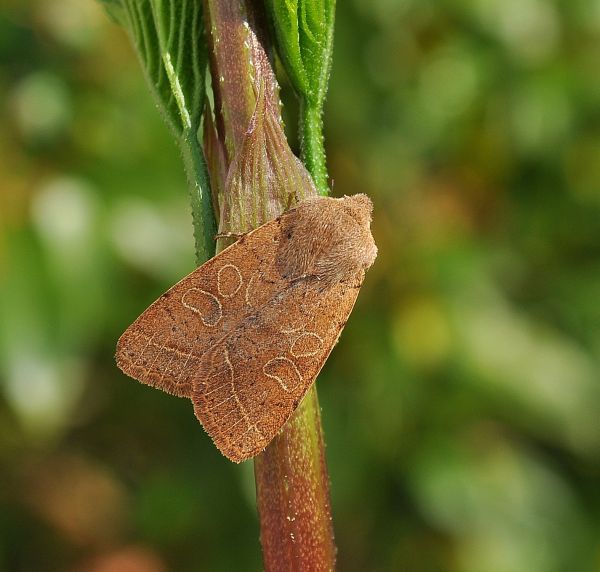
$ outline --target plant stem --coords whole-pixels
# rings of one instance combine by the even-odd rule
[[[314,385],[279,435],[275,438],[264,452],[255,459],[255,469],[257,496],[261,525],[261,541],[266,572],[283,571],[303,571],[307,570],[328,571],[334,569],[336,553],[332,522],[328,479],[321,426],[320,411],[316,389]]]
[[[329,191],[328,177],[326,165],[323,132],[322,109],[321,105],[313,104],[303,98],[300,105],[300,116],[301,158],[312,177],[319,193],[324,196],[328,195]]]
[[[319,406],[314,385],[291,418],[262,454],[255,458],[255,474],[264,566],[266,571],[331,571],[335,564],[335,550],[329,495],[329,479],[326,467]],[[216,129],[220,142],[227,151],[229,167],[235,168],[237,155],[242,152],[244,139],[248,136],[251,118],[256,107],[258,79],[262,80],[267,96],[275,98],[270,108],[279,108],[278,90],[268,57],[267,37],[260,25],[259,1],[253,0],[204,0],[206,25],[215,105]],[[233,204],[256,223],[266,222],[264,212],[257,205],[268,203],[277,194],[263,185],[251,186]],[[310,113],[307,139],[310,143],[308,156],[317,158],[309,170],[313,176],[321,176],[321,193],[325,192],[327,179],[320,135],[320,114]],[[219,232],[238,232],[232,225],[233,215],[219,221]],[[288,207],[287,201],[282,201],[276,210],[278,214]],[[285,156],[290,169],[298,167]],[[229,171],[228,182],[236,174]],[[263,192],[269,196],[261,197],[255,194]]]
[[[255,475],[263,552],[263,558],[266,572],[301,572],[306,570],[325,571],[335,570],[336,550],[330,500],[329,481],[317,389],[315,383],[280,433],[262,453],[255,458]],[[301,109],[300,123],[302,128],[302,158],[320,194],[325,195],[329,193],[323,142],[321,113],[317,108],[304,105]]]
[[[254,2],[246,0],[204,0],[205,22],[215,106],[216,125],[219,137],[226,150],[229,164],[233,160],[241,145],[256,103],[256,99],[253,82],[253,74],[255,69],[254,54],[249,43],[248,21],[253,19],[256,11],[253,7]]]

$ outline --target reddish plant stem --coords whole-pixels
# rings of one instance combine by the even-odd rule
[[[317,392],[313,386],[298,409],[282,431],[262,454],[255,458],[255,472],[258,504],[261,523],[261,540],[266,571],[328,571],[334,569],[336,553],[329,496],[329,485]]]
[[[265,48],[266,38],[264,30],[264,17],[253,1],[233,0],[204,0],[211,75],[215,106],[216,126],[219,138],[225,145],[229,164],[240,148],[256,105],[258,86],[258,76],[265,76],[270,87],[266,96],[272,99],[273,103],[278,102],[277,86]]]
[[[247,48],[244,43],[248,32],[243,25],[248,17],[243,2],[232,0],[204,0],[208,44],[215,108],[216,126],[219,138],[225,144],[229,163],[241,145],[246,128],[255,104],[255,96],[251,79],[252,67]]]
[[[335,567],[335,548],[329,496],[329,480],[326,466],[319,408],[316,390],[313,386],[290,420],[264,452],[255,459],[255,475],[265,571],[329,571]],[[241,149],[256,105],[257,95],[257,75],[261,74],[267,94],[276,109],[279,105],[278,91],[265,46],[266,37],[260,24],[262,20],[258,2],[250,0],[204,0],[207,32],[215,106],[216,138],[224,151],[228,167]],[[228,220],[221,220],[219,226],[220,232],[236,232]],[[280,204],[280,212],[290,205]]]

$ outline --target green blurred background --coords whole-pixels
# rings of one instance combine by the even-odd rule
[[[341,571],[480,572],[584,572],[600,570],[600,6],[599,0],[348,0],[339,2],[333,73],[325,117],[330,168],[335,194],[369,193],[375,204],[374,234],[381,253],[366,280],[354,314],[319,380]],[[93,0],[7,0],[0,13],[0,571],[85,572],[256,571],[261,569],[251,463],[235,466],[220,455],[196,421],[190,404],[127,379],[114,365],[113,352],[119,333],[157,296],[195,266],[186,186],[178,151],[153,104],[128,39]]]

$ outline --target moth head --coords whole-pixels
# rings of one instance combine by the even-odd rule
[[[347,237],[351,243],[351,247],[355,254],[356,263],[364,270],[368,269],[373,263],[377,255],[377,249],[370,228],[372,217],[373,206],[372,202],[368,196],[364,194],[358,194],[351,196],[343,197],[343,207],[349,218],[355,222],[355,226],[348,228]]]
[[[277,263],[283,275],[291,279],[297,279],[303,277],[316,277],[325,285],[337,282],[345,282],[359,279],[363,272],[372,265],[377,253],[377,249],[370,231],[372,204],[367,195],[355,195],[338,199],[326,197],[313,198],[300,203],[282,218],[280,249]]]
[[[358,224],[363,224],[370,225],[372,216],[373,206],[371,199],[366,194],[358,194],[350,196],[346,196],[341,199],[347,212],[357,219]]]

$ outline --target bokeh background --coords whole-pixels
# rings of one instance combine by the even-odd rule
[[[334,63],[326,116],[329,161],[336,194],[368,193],[375,202],[374,234],[380,250],[344,335],[319,380],[341,571],[481,572],[588,572],[600,570],[600,6],[599,0],[348,0],[339,2]],[[189,403],[127,380],[113,364],[114,345],[121,331],[159,294],[194,267],[193,243],[185,180],[178,152],[154,106],[127,38],[93,0],[4,0],[0,22],[0,571],[87,572],[258,571],[261,567],[251,462],[237,467],[221,457],[196,421]]]

